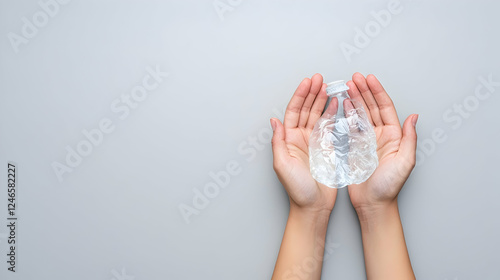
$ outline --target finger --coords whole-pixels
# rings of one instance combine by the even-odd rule
[[[301,109],[305,101],[306,97],[309,93],[311,86],[311,81],[309,78],[305,78],[299,85],[292,97],[286,109],[285,113],[284,122],[284,126],[287,128],[293,128],[297,127],[299,120]]]
[[[270,122],[273,130],[273,136],[271,141],[272,143],[273,159],[273,163],[275,170],[279,169],[286,161],[289,155],[285,140],[285,131],[284,127],[279,120],[275,118],[271,118]]]
[[[366,77],[366,81],[375,99],[379,109],[381,118],[384,124],[393,125],[400,125],[400,124],[395,107],[391,99],[381,84],[376,77],[372,73]]]
[[[306,128],[313,129],[315,124],[322,114],[325,108],[326,103],[328,99],[328,97],[326,94],[326,86],[327,86],[324,82],[316,98],[312,107],[306,127]]]
[[[403,135],[401,141],[399,150],[397,156],[401,158],[412,166],[414,166],[416,162],[416,150],[417,144],[416,123],[418,119],[418,114],[413,114],[408,117],[405,121],[403,125]]]
[[[345,98],[343,103],[345,116],[347,117],[352,116],[354,110],[354,106],[352,102],[349,98]]]
[[[326,118],[329,118],[336,115],[337,114],[338,106],[338,100],[335,96],[334,98],[332,98],[327,108],[323,114],[322,116]]]
[[[323,82],[323,78],[321,74],[315,74],[311,79],[311,85],[309,93],[306,98],[302,107],[300,114],[298,126],[301,127],[305,127],[307,124],[309,118],[311,107],[312,107],[315,100],[322,87]]]
[[[344,110],[344,114],[346,118],[347,122],[348,127],[349,125],[349,130],[351,133],[358,132],[359,130],[359,124],[358,126],[359,118],[357,112],[353,103],[350,99],[346,98],[343,102]]]
[[[347,84],[349,88],[348,93],[350,97],[353,101],[358,101],[353,104],[359,103],[357,104],[361,104],[361,105],[367,114],[368,122],[369,120],[370,124],[374,125],[374,124],[371,118],[370,112],[359,90],[356,85],[353,81],[349,81],[345,84]]]
[[[363,75],[359,73],[355,73],[352,78],[353,82],[355,83],[361,94],[370,113],[372,121],[375,126],[382,126],[383,124],[380,114],[378,105],[371,91],[367,84],[366,80]]]

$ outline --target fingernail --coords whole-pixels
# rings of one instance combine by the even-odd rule
[[[270,119],[270,121],[273,132],[275,131],[276,127],[275,121],[272,119]]]
[[[412,120],[413,127],[414,125],[415,127],[418,120],[419,115],[418,114],[414,116]]]

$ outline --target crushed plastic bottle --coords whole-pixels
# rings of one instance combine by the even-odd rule
[[[365,111],[359,102],[349,98],[347,93],[348,87],[342,80],[327,84],[326,92],[330,99],[330,106],[316,123],[309,140],[309,157],[311,174],[316,181],[332,188],[341,188],[351,184],[358,184],[367,180],[378,166],[376,136],[373,127],[369,121]]]

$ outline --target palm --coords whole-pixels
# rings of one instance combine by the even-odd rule
[[[392,197],[400,190],[394,187],[395,185],[390,183],[397,177],[394,173],[395,157],[398,151],[401,135],[401,128],[398,126],[385,126],[383,127],[376,127],[375,130],[377,141],[377,153],[379,160],[379,165],[368,180],[358,185],[353,185],[348,189],[351,200],[354,205],[358,205],[369,202],[372,200],[378,200]]]
[[[286,137],[285,141],[287,146],[290,158],[289,160],[290,164],[288,167],[288,173],[287,177],[292,181],[295,182],[296,187],[290,188],[289,193],[293,200],[300,204],[307,204],[314,201],[320,194],[320,185],[315,181],[311,175],[309,167],[309,163],[308,142],[311,131],[305,128],[293,128],[291,129],[285,129]]]

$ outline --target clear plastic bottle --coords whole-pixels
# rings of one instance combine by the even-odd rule
[[[331,188],[341,188],[351,184],[358,184],[367,180],[374,171],[378,164],[376,137],[373,127],[369,121],[365,111],[360,103],[349,98],[347,91],[348,87],[342,80],[327,84],[326,92],[329,97],[330,107],[316,123],[309,140],[309,149],[310,171],[315,180]]]

